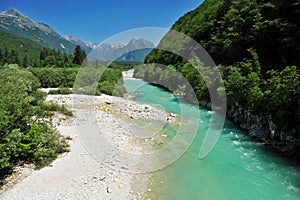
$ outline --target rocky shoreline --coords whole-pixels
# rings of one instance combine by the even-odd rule
[[[270,147],[271,150],[283,156],[287,157],[291,157],[300,160],[300,140],[294,137],[289,134],[281,132],[278,132],[276,124],[262,116],[257,116],[253,115],[249,112],[244,110],[241,108],[238,108],[229,110],[227,115],[230,120],[241,128],[247,132],[249,137],[256,140],[256,141],[261,143],[266,146]]]
[[[164,111],[160,109],[145,105],[138,104],[128,99],[103,95],[98,97],[82,95],[48,95],[46,100],[60,104],[67,105],[74,112],[74,117],[68,118],[62,115],[58,114],[53,119],[52,123],[62,135],[69,138],[70,152],[61,156],[50,165],[38,171],[32,171],[12,187],[0,194],[0,198],[9,200],[18,199],[105,199],[143,199],[151,189],[148,187],[148,183],[151,178],[151,174],[135,174],[126,166],[121,162],[117,152],[111,151],[105,153],[105,162],[101,162],[95,158],[85,146],[83,138],[90,133],[89,127],[94,125],[99,128],[92,130],[98,134],[103,134],[121,150],[139,153],[143,152],[143,147],[136,138],[135,130],[128,126],[128,120],[140,119],[145,120],[161,120],[165,122],[171,123],[175,121],[176,115]],[[137,161],[137,165],[144,164]],[[93,140],[98,138],[89,138]]]
[[[265,118],[266,117],[252,115],[249,111],[245,111],[244,109],[237,105],[235,107],[227,110],[227,118],[237,126],[246,132],[249,137],[254,140],[269,148],[271,151],[275,152],[280,155],[298,160],[300,160],[300,138],[296,138],[290,135],[291,134],[281,133],[279,135],[276,125],[271,121]],[[205,101],[199,101],[200,105],[210,110],[212,109],[212,104]]]

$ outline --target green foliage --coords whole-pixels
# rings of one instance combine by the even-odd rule
[[[112,62],[109,66],[109,68],[120,69],[124,70],[122,71],[127,71],[136,67],[138,65],[143,63],[131,62]]]
[[[81,65],[86,58],[86,54],[81,48],[78,44],[75,49],[73,63],[79,65]]]
[[[52,102],[51,102],[47,104],[44,109],[48,111],[57,112],[59,112],[67,116],[73,116],[73,115],[72,111],[68,109],[65,105],[59,105]]]
[[[44,47],[63,51],[67,53],[73,53],[75,46],[74,44],[68,41],[63,38],[50,27],[48,25],[41,23],[37,23],[27,19],[24,19],[28,22],[24,23],[23,22],[24,18],[22,16],[20,17],[21,23],[19,20],[15,20],[15,18],[1,18],[0,23],[0,29],[8,33],[16,36],[17,37],[21,37],[35,42]],[[22,25],[24,26],[20,26],[20,24]]]
[[[50,94],[54,94],[52,95],[59,94],[65,95],[72,94],[72,91],[68,88],[59,88],[56,90],[51,90],[47,93]]]
[[[73,92],[79,94],[97,95],[101,95],[101,93],[106,93],[104,94],[112,95],[123,96],[125,92],[125,89],[123,85],[122,74],[122,69],[114,68],[106,68],[106,69],[102,66],[96,67],[90,64],[86,66],[81,68],[78,74],[78,76],[74,85]]]
[[[229,114],[238,109],[240,116],[249,113],[267,120],[264,128],[268,130],[268,122],[276,123],[276,134],[300,135],[299,121],[300,111],[299,91],[300,31],[300,23],[299,2],[295,0],[266,0],[262,1],[242,0],[206,0],[201,6],[183,16],[173,25],[172,29],[190,36],[203,46],[209,53],[217,64],[225,84],[225,88],[213,88],[214,79],[209,81],[208,77],[213,77],[209,69],[204,66],[193,66],[187,61],[175,54],[158,49],[154,49],[145,59],[145,63],[157,63],[166,65],[175,69],[185,77],[191,85],[198,99],[210,101],[207,88],[214,89],[218,92],[226,90]],[[135,69],[135,76],[150,82],[171,81],[172,77],[167,67],[159,66],[155,67],[147,65],[147,67]],[[175,42],[174,38],[168,37],[172,33],[168,33],[161,41],[158,47],[172,47]],[[176,90],[182,89],[183,85],[177,85]],[[177,48],[190,48],[186,46]],[[187,93],[184,98],[189,98]]]
[[[68,55],[65,53],[62,54],[60,50],[52,50],[45,48],[44,47],[40,53],[39,59],[34,65],[34,67],[38,68],[45,67],[65,68],[68,67],[76,67],[72,60],[73,60],[73,56],[72,54]]]
[[[298,65],[299,61],[300,48],[299,5],[296,0],[281,0],[277,1],[271,0],[260,1],[242,0],[206,0],[201,6],[180,18],[172,27],[172,29],[183,33],[193,38],[207,50],[217,64],[228,65],[234,65],[246,58],[252,59],[247,50],[252,48],[256,50],[259,60],[263,67],[262,72],[264,73],[271,68],[282,69],[286,66]],[[181,61],[176,55],[156,49],[154,49],[146,58],[146,63],[156,63],[177,65]],[[168,38],[164,37],[160,43],[160,45],[169,43]]]
[[[40,125],[41,130],[41,134],[39,138],[39,142],[36,147],[33,154],[33,161],[37,167],[38,169],[43,167],[49,164],[55,159],[56,159],[59,154],[63,153],[68,151],[68,147],[69,147],[65,139],[55,130],[49,127],[48,125],[44,124]]]
[[[43,48],[43,47],[36,43],[28,39],[23,38],[12,35],[1,30],[0,31],[0,64],[10,63],[15,64],[23,64],[26,66],[32,62],[30,61],[37,59],[39,55],[39,53]]]
[[[125,90],[122,80],[122,69],[116,68],[110,68],[104,69],[102,66],[96,67],[90,64],[87,65],[87,66],[79,68],[80,67],[72,68],[58,68],[54,67],[40,68],[30,68],[30,71],[37,77],[38,77],[42,88],[60,88],[57,90],[50,91],[51,94],[68,94],[73,93],[67,88],[71,88],[75,87],[73,92],[80,94],[97,95],[101,95],[103,93],[110,95],[114,94],[118,96],[124,96]],[[116,93],[112,92],[116,89]]]
[[[49,49],[38,45],[33,42],[23,38],[15,37],[17,36],[12,36],[4,32],[4,37],[0,39],[0,44],[4,44],[0,48],[0,64],[17,64],[23,67],[27,67],[42,68],[46,67],[63,68],[73,68],[79,67],[82,63],[86,56],[85,52],[79,47],[75,49],[74,55],[70,54],[63,53],[59,50]]]
[[[300,117],[300,100],[300,73],[299,69],[295,66],[291,67],[287,67],[281,71],[276,71],[272,70],[268,72],[270,77],[266,82],[265,86],[264,99],[265,111],[268,112],[278,127],[282,130],[292,131],[299,134],[300,132],[300,127],[299,123]]]
[[[79,70],[82,70],[76,84],[78,87],[74,89],[74,93],[100,95],[101,92],[118,96],[123,96],[126,91],[123,85],[122,78],[122,69],[113,67],[109,68],[105,70],[99,62],[95,65],[88,63],[81,68],[79,66],[86,57],[85,53],[78,47],[73,55],[68,55],[58,50],[51,50],[40,46],[26,40],[3,33],[3,37],[0,38],[0,82],[1,86],[0,91],[0,181],[9,173],[15,165],[26,162],[31,163],[35,163],[36,167],[40,168],[50,163],[60,154],[68,150],[68,146],[64,138],[57,133],[44,119],[52,116],[55,111],[71,117],[73,114],[67,107],[58,105],[53,103],[45,104],[45,94],[37,89],[41,87],[48,88],[60,88],[49,92],[53,94],[69,94],[72,92],[68,89],[73,87]],[[22,65],[21,69],[17,64]]]
[[[99,82],[98,87],[101,93],[106,93],[104,94],[112,95],[114,88],[114,86],[108,81],[104,81],[100,83]]]
[[[112,93],[113,96],[124,97],[124,94],[127,92],[125,87],[119,82],[120,83],[116,84]]]
[[[227,79],[225,83],[225,87],[227,91],[227,96],[228,104],[229,106],[234,105],[237,103],[245,109],[248,110],[255,112],[260,112],[260,107],[256,108],[262,101],[263,94],[260,88],[260,81],[261,81],[259,76],[260,75],[255,72],[250,72],[244,75],[240,72],[243,71],[238,67],[231,67],[230,74]]]
[[[42,131],[41,127],[37,124],[32,124],[29,131],[24,135],[20,144],[21,148],[21,152],[23,155],[21,156],[27,157],[34,153],[40,141],[40,136],[42,132]]]
[[[14,166],[14,164],[13,160],[17,159],[20,155],[21,152],[22,154],[22,149],[20,145],[22,140],[23,135],[21,131],[19,129],[15,129],[12,131],[2,135],[2,137],[0,145],[0,179],[4,174],[2,171],[10,169]]]
[[[41,87],[46,88],[52,88],[65,87],[69,88],[73,87],[74,81],[76,78],[79,69],[78,67],[74,68],[60,68],[52,67],[48,67],[46,68],[30,68],[30,71],[37,77],[38,77],[41,84]]]
[[[37,78],[29,71],[25,69],[21,69],[16,65],[6,65],[0,69],[0,80],[1,84],[0,93],[0,172],[0,179],[7,174],[14,165],[21,162],[34,162],[38,168],[52,161],[58,154],[67,151],[67,144],[63,138],[46,123],[42,122],[44,118],[50,116],[49,111],[44,107],[48,107],[44,104],[45,96],[43,92],[38,91],[40,84]]]
[[[28,122],[33,115],[37,113],[38,105],[43,101],[43,97],[39,95],[37,89],[40,85],[37,78],[28,71],[26,70],[21,70],[11,65],[7,65],[1,70],[0,77],[1,88],[0,89],[0,97],[1,95],[0,103],[1,113],[7,115],[0,117],[2,122],[0,125],[0,130],[5,130],[9,132],[15,129],[21,129],[21,131],[28,129]]]

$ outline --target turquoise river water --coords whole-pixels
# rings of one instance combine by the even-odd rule
[[[180,115],[181,110],[186,110],[190,113],[191,118],[186,120],[195,121],[201,119],[194,142],[182,157],[172,164],[157,172],[154,172],[154,179],[153,183],[156,189],[152,190],[148,197],[155,200],[251,200],[293,200],[300,199],[300,169],[296,164],[267,151],[264,146],[252,141],[238,128],[228,121],[226,121],[221,135],[217,144],[211,153],[203,159],[198,159],[199,149],[203,139],[202,135],[205,134],[210,124],[211,112],[191,105],[179,102],[174,95],[159,88],[148,84],[141,80],[125,80],[125,86],[129,92],[138,94],[134,101],[156,106],[160,105],[166,110]],[[166,131],[168,135],[173,136],[177,131],[166,127]],[[192,112],[199,113],[200,116],[194,116]]]

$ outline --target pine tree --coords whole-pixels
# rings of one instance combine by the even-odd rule
[[[78,44],[75,49],[73,63],[79,65],[81,65],[86,58],[86,54],[81,48]]]
[[[22,66],[24,67],[28,67],[30,64],[30,60],[27,55],[25,55],[22,62]]]
[[[48,50],[46,48],[42,48],[44,49],[40,52],[40,60],[45,60],[48,55]]]
[[[10,62],[9,61],[9,53],[7,48],[5,46],[5,49],[3,55],[3,64]]]
[[[1,49],[0,50],[0,65],[3,64],[3,53]]]

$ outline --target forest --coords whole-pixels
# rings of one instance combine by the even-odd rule
[[[260,1],[244,0],[206,0],[202,5],[182,17],[172,26],[172,30],[183,33],[191,37],[205,48],[215,62],[220,72],[224,82],[224,87],[213,88],[218,91],[226,91],[227,101],[227,117],[238,125],[243,125],[248,131],[254,129],[258,138],[264,142],[277,146],[280,151],[284,151],[293,156],[300,153],[299,143],[300,133],[300,73],[299,69],[300,53],[300,3],[296,0],[264,0]],[[157,48],[152,51],[145,59],[145,63],[154,65],[138,68],[135,72],[135,76],[152,83],[159,83],[163,80],[166,84],[177,78],[174,74],[167,72],[167,67],[181,73],[191,85],[199,101],[211,102],[208,88],[214,85],[205,83],[208,77],[202,76],[190,62],[177,55],[167,51],[163,51],[160,47],[173,45],[167,34],[161,41]],[[180,90],[186,100],[189,100],[189,93],[184,91],[184,85],[176,85],[171,91]],[[206,66],[202,63],[203,67],[209,70],[210,66]]]

